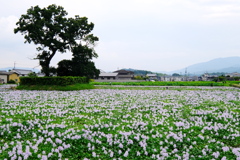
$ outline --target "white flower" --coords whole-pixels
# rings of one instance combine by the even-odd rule
[[[119,145],[120,148],[123,148],[123,144],[121,142]]]
[[[128,150],[124,153],[124,157],[128,157]]]
[[[94,152],[92,152],[92,156],[95,157],[96,157],[96,153]]]
[[[113,157],[114,153],[114,152],[111,151],[110,153],[110,157]]]
[[[222,150],[225,152],[229,151],[229,147],[227,146],[223,147],[222,146]]]

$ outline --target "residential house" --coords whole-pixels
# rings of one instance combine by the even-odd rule
[[[149,80],[159,80],[158,76],[156,75],[158,74],[148,74],[145,76],[149,78]]]
[[[198,81],[199,79],[199,77],[195,76],[190,77],[186,76],[161,76],[160,79],[160,81]]]
[[[166,75],[167,76],[162,76],[160,77],[160,81],[172,81],[172,76],[168,76]]]
[[[114,73],[118,73],[118,78],[117,76],[118,80],[132,80],[134,77],[134,72],[125,70],[119,70],[112,72]]]
[[[200,81],[212,81],[218,77],[217,75],[210,75],[207,73],[204,74],[200,77],[199,78]]]
[[[118,78],[118,73],[100,73],[99,76],[98,80],[117,80]]]
[[[225,74],[225,76],[234,77],[240,77],[240,73],[236,72],[232,73]]]
[[[16,83],[20,82],[19,75],[18,73],[14,72],[0,72],[0,83],[6,83],[10,80],[14,80]]]
[[[199,81],[199,77],[197,76],[193,76],[188,78],[190,82],[191,81]]]
[[[15,73],[19,74],[20,77],[24,76],[28,76],[29,73],[32,73],[32,70],[16,69],[12,69],[14,70],[11,70],[11,72],[17,72]]]
[[[173,81],[184,81],[184,77],[180,76],[172,76],[171,79]]]

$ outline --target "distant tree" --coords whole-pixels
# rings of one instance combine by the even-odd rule
[[[172,76],[179,76],[181,75],[177,73],[173,73]]]
[[[76,47],[80,45],[91,48],[92,51],[96,41],[98,41],[98,38],[89,33],[94,29],[94,23],[88,23],[88,18],[84,17],[75,16],[75,18],[67,18],[67,13],[62,6],[57,6],[53,4],[48,6],[47,8],[41,8],[38,6],[32,7],[27,10],[27,14],[22,15],[19,20],[16,24],[17,28],[14,29],[14,34],[19,32],[23,34],[25,39],[25,43],[30,43],[32,42],[36,45],[38,45],[37,50],[38,52],[35,59],[38,59],[40,64],[42,68],[42,72],[47,76],[50,76],[51,69],[50,68],[50,62],[57,52],[63,53],[68,50],[72,51]],[[97,57],[97,53],[92,52],[92,57]]]
[[[37,74],[34,72],[32,72],[28,74],[28,77],[37,77]]]
[[[226,81],[226,77],[223,75],[219,76],[218,77],[213,79],[215,82],[225,82]]]
[[[235,81],[239,81],[240,79],[240,77],[233,77],[233,78]]]
[[[138,75],[134,77],[134,79],[139,80],[143,80],[145,79],[141,76]]]

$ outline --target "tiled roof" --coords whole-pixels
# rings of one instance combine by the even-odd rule
[[[26,75],[32,72],[31,70],[17,69],[13,69],[12,72],[17,72],[17,73],[22,75]]]
[[[15,73],[16,72],[0,72],[0,75],[10,75]],[[16,74],[17,74],[18,73],[16,73]]]
[[[118,75],[118,73],[100,73],[99,77],[100,76],[109,77],[114,77]]]
[[[150,77],[154,77],[158,75],[154,74],[147,74],[146,76]]]

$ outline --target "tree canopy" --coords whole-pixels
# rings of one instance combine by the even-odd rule
[[[94,62],[91,61],[93,55],[91,53],[93,52],[91,48],[88,48],[84,46],[79,45],[79,46],[74,48],[73,51],[73,56],[72,60],[63,60],[58,63],[58,65],[57,72],[58,76],[85,76],[88,78],[97,78],[101,72],[95,67]]]
[[[42,9],[38,6],[32,7],[28,9],[26,14],[21,15],[20,20],[16,23],[17,27],[14,29],[14,33],[21,32],[25,39],[25,43],[33,43],[37,46],[36,51],[37,49],[36,59],[38,59],[43,71],[47,77],[50,75],[50,62],[57,52],[63,53],[68,50],[76,54],[82,55],[82,53],[76,53],[81,50],[78,49],[82,47],[81,51],[84,52],[86,51],[85,56],[86,59],[92,59],[93,57],[97,58],[98,56],[94,49],[96,41],[98,41],[98,37],[94,36],[91,32],[94,28],[94,24],[88,22],[88,18],[84,17],[79,17],[78,15],[73,18],[67,18],[68,13],[64,9],[63,7],[54,4]]]

